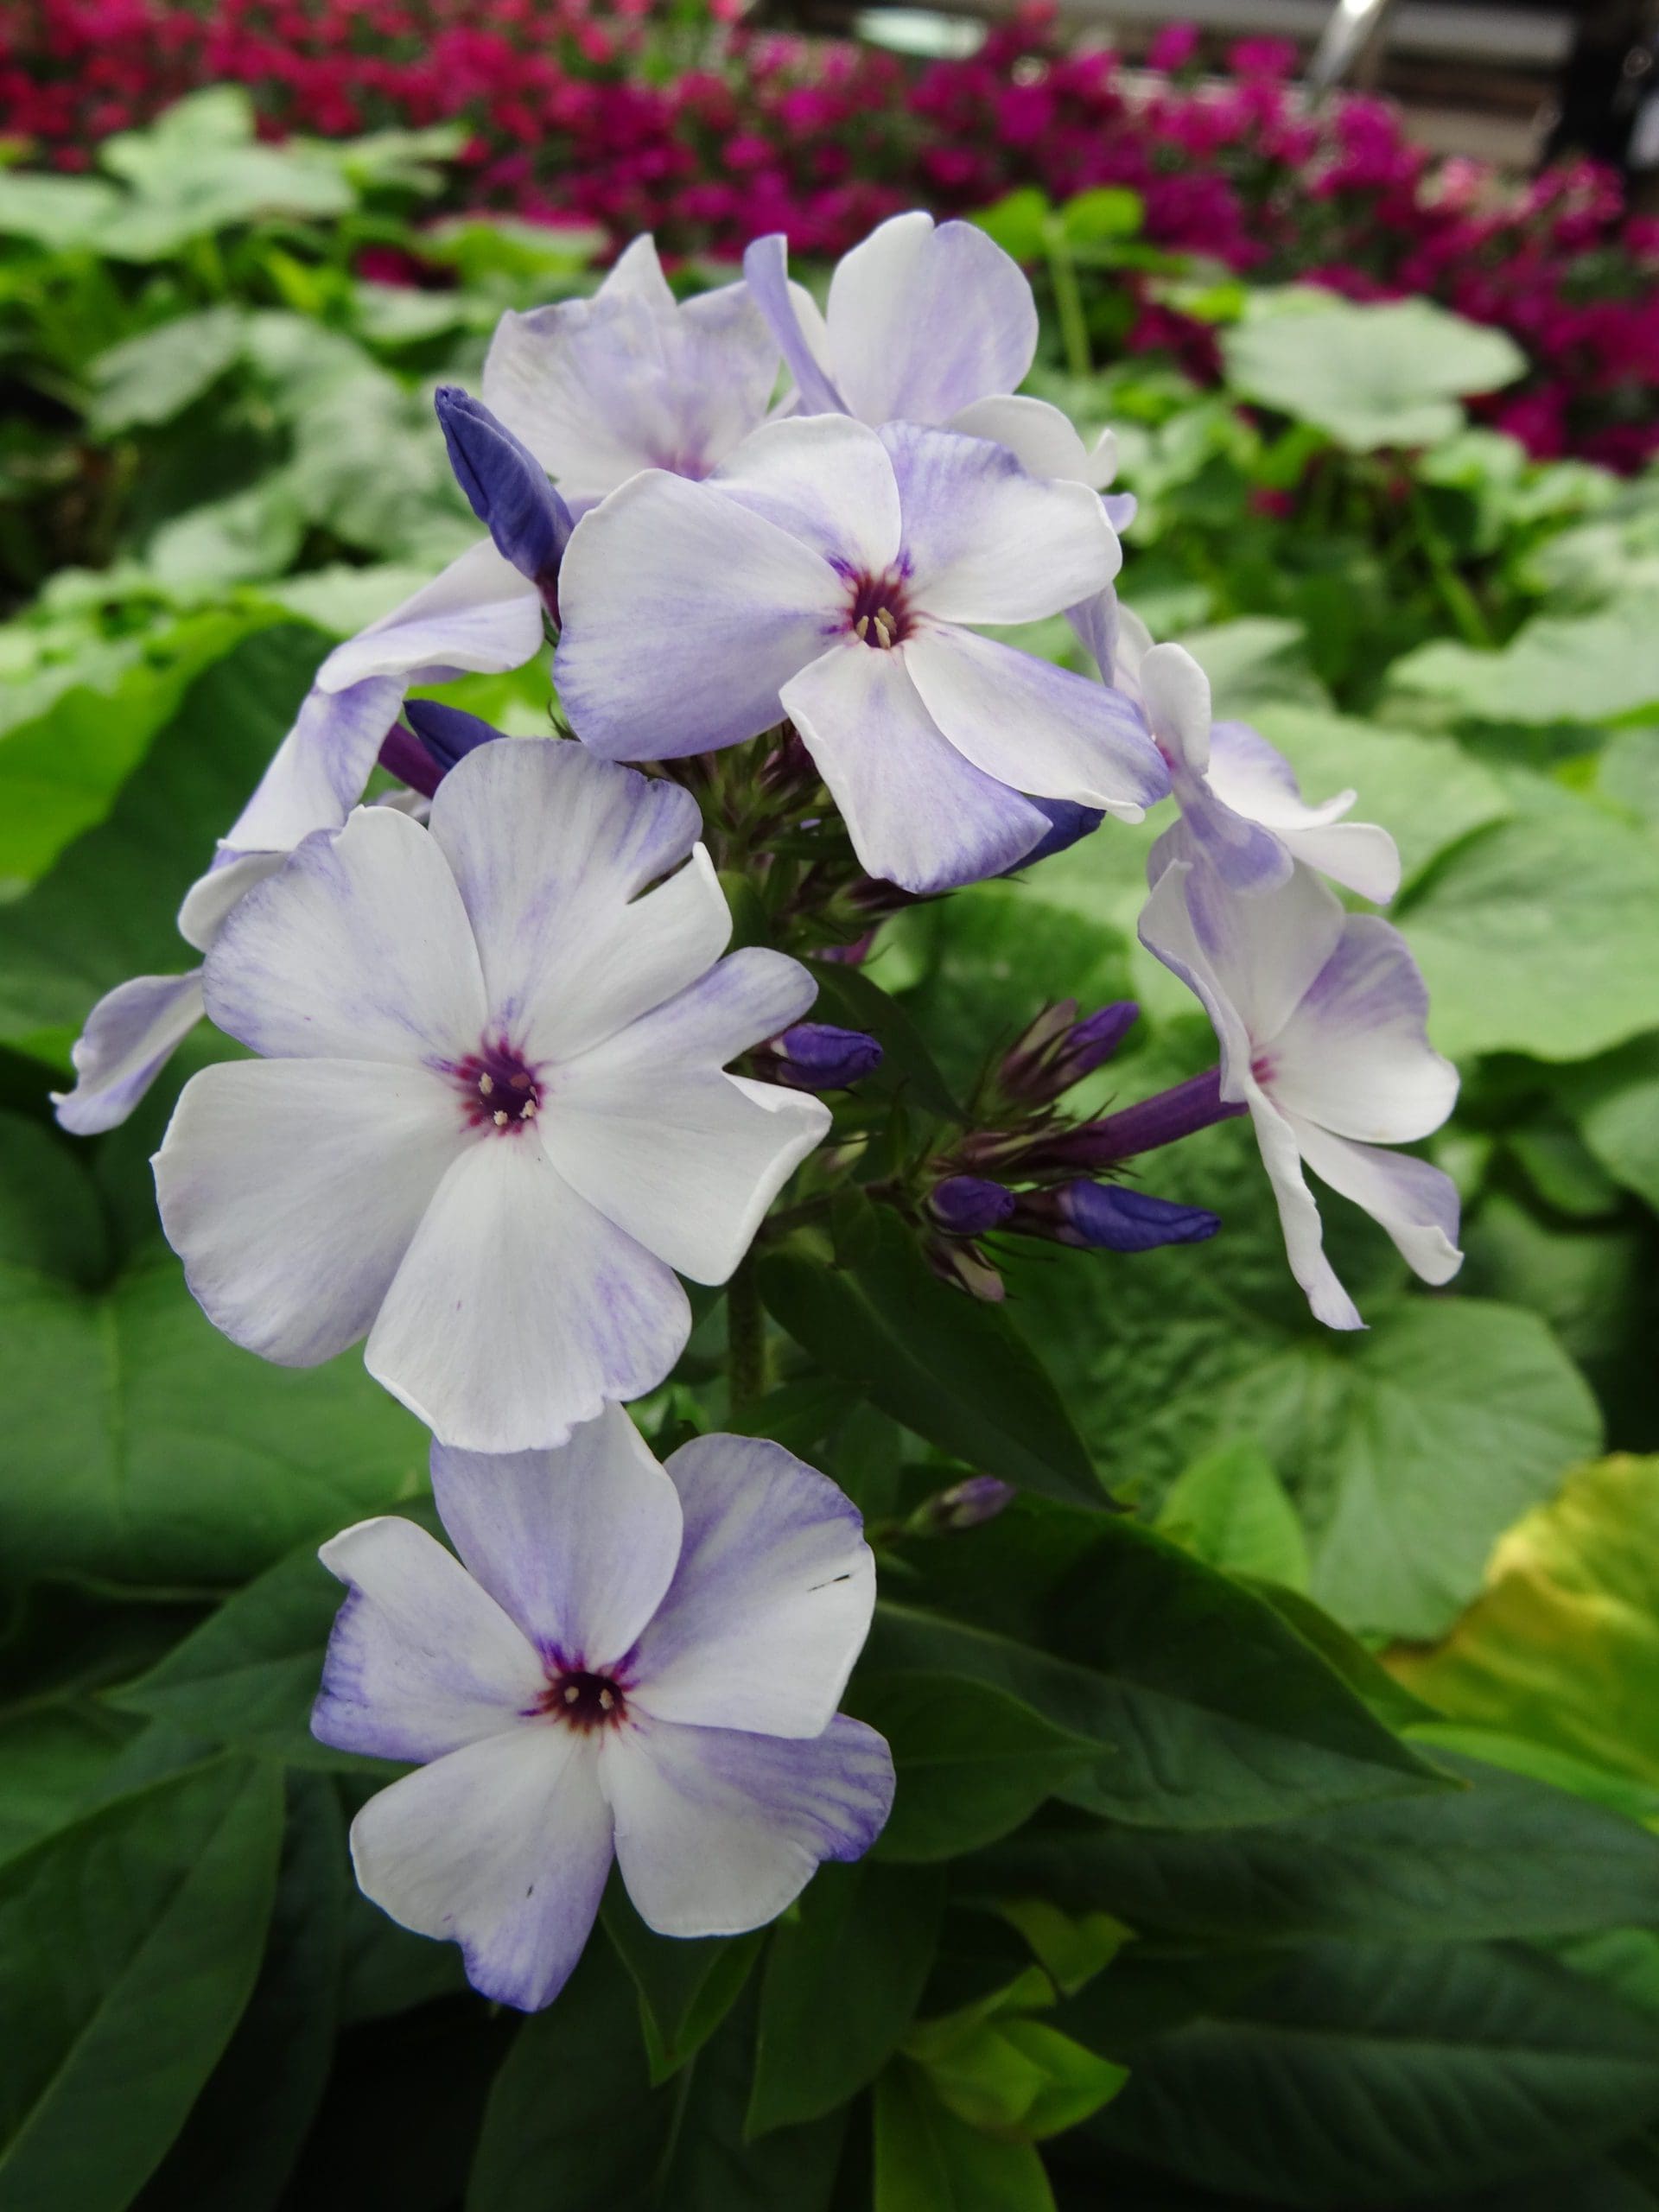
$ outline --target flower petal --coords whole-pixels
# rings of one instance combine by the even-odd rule
[[[368,1756],[423,1763],[522,1723],[547,1685],[542,1659],[507,1615],[452,1554],[415,1522],[389,1516],[358,1523],[333,1538],[319,1552],[321,1562],[348,1588],[331,1634],[312,1721],[312,1732],[325,1745]]]
[[[1290,1120],[1306,1164],[1332,1188],[1360,1206],[1384,1228],[1416,1275],[1434,1286],[1447,1282],[1459,1271],[1464,1257],[1458,1245],[1460,1204],[1456,1186],[1446,1174],[1419,1157],[1341,1139],[1294,1116]]]
[[[1176,849],[1166,861],[1162,849],[1169,848],[1172,833],[1166,832],[1154,845],[1148,864],[1153,886],[1136,926],[1141,943],[1198,996],[1215,1029],[1221,1052],[1220,1097],[1233,1103],[1245,1099],[1250,1077],[1251,1042],[1240,1014],[1221,986],[1193,925],[1187,894],[1195,864]]]
[[[829,1725],[869,1628],[875,1593],[874,1564],[858,1511],[836,1484],[771,1440],[725,1434],[698,1437],[671,1455],[666,1470],[679,1494],[685,1524],[677,1570],[661,1605],[641,1635],[635,1656],[632,1703],[656,1719],[798,1738],[816,1737]]]
[[[1211,699],[1210,683],[1199,664],[1179,645],[1156,645],[1145,653],[1139,665],[1139,687],[1151,732],[1167,757],[1192,778],[1202,776],[1210,764]]]
[[[392,809],[359,808],[337,836],[315,835],[290,856],[278,873],[245,894],[226,918],[205,962],[205,995],[208,1014],[219,1027],[264,1055],[442,1065],[461,1058],[477,1046],[486,1017],[484,983],[465,910],[441,848],[425,830]],[[372,1094],[362,1098],[359,1117],[369,1118]]]
[[[668,1589],[681,1551],[682,1513],[676,1489],[621,1407],[611,1404],[556,1450],[482,1455],[435,1444],[430,1469],[439,1513],[471,1576],[540,1649],[566,1666],[601,1672],[626,1655]]]
[[[178,1046],[204,1016],[200,969],[180,976],[138,977],[116,987],[96,1003],[71,1052],[78,1081],[70,1091],[51,1093],[59,1124],[73,1134],[85,1137],[112,1128],[128,1118]]]
[[[224,846],[250,855],[257,851],[287,853],[315,830],[338,828],[361,797],[388,731],[397,719],[404,686],[401,677],[373,676],[333,691],[314,685],[252,795],[223,841]]]
[[[822,557],[856,574],[877,577],[890,569],[899,557],[901,524],[899,491],[887,449],[875,431],[846,416],[832,414],[785,419],[758,429],[709,481],[735,501],[778,526]]]
[[[575,1426],[597,1415],[606,1401],[627,1402],[656,1389],[674,1365],[690,1332],[690,1309],[679,1282],[662,1262],[593,1209],[556,1172],[534,1130],[478,1137],[455,1161],[431,1202],[383,1303],[365,1355],[369,1370],[446,1443],[476,1452],[515,1452],[563,1444]]]
[[[234,852],[222,842],[207,873],[197,880],[184,897],[176,921],[180,935],[196,950],[206,954],[216,939],[226,918],[246,892],[278,871],[287,859],[288,847],[278,850]]]
[[[581,502],[601,499],[641,469],[659,468],[701,480],[765,417],[777,372],[779,348],[753,298],[741,283],[717,289],[679,306],[663,276],[652,241],[633,240],[592,301],[572,301],[502,316],[486,356],[481,389],[484,401],[558,481],[566,497]]]
[[[676,758],[746,741],[780,720],[780,688],[820,652],[843,610],[846,589],[832,567],[797,539],[716,489],[652,470],[634,478],[580,522],[571,539],[560,575],[563,632],[555,666],[561,699],[582,739],[598,754],[613,760]],[[641,607],[649,609],[648,634],[642,639]]]
[[[934,227],[931,216],[914,211],[886,220],[839,262],[831,281],[826,317],[836,378],[850,410],[866,422],[879,424],[898,418],[930,424],[988,395],[1012,392],[1025,378],[1034,355],[1039,325],[1030,284],[1015,262],[976,226],[958,220]]]
[[[796,386],[804,413],[849,413],[826,368],[828,339],[820,317],[816,332],[803,319],[804,306],[811,308],[810,296],[789,283],[787,239],[784,233],[772,233],[753,241],[743,256],[744,280],[766,321]],[[823,356],[812,342],[814,335],[820,339]]]
[[[1298,868],[1281,886],[1243,895],[1231,889],[1210,867],[1198,866],[1185,878],[1186,903],[1195,933],[1220,988],[1237,1011],[1255,1053],[1274,1042],[1341,938],[1346,916],[1334,895],[1312,871]]]
[[[974,767],[938,730],[905,664],[905,651],[880,652],[849,638],[819,658],[786,686],[782,701],[836,802],[861,865],[871,874],[918,893],[935,892],[999,874],[1022,858],[1050,831],[1049,819],[1022,796]]]
[[[557,1071],[544,1096],[541,1137],[560,1173],[601,1212],[676,1269],[699,1282],[724,1282],[746,1252],[771,1202],[800,1160],[823,1138],[832,1118],[821,1099],[721,1073],[721,1063],[792,1022],[817,995],[812,978],[797,963],[758,947],[729,957],[687,990]]]
[[[375,1062],[334,1059],[221,1063],[200,1071],[186,1085],[153,1163],[163,1231],[183,1262],[189,1287],[212,1322],[235,1342],[283,1365],[311,1366],[344,1350],[368,1330],[428,1205],[467,1137],[447,1084],[423,1069]]]
[[[879,1834],[892,1806],[893,1763],[884,1738],[861,1723],[839,1716],[817,1738],[787,1738],[660,1722],[604,1739],[601,1753],[601,1781],[614,1814],[616,1856],[631,1899],[646,1924],[660,1934],[687,1937],[742,1933],[766,1923],[792,1903],[823,1860],[861,1858]]]
[[[684,788],[596,758],[578,745],[550,738],[480,747],[446,776],[431,808],[431,836],[450,865],[478,946],[493,1023],[506,1029],[526,1052],[560,1060],[575,1055],[685,988],[718,959],[732,931],[730,912],[706,852],[694,842],[702,826],[696,802]]]
[[[1402,864],[1392,836],[1378,825],[1342,820],[1357,797],[1351,790],[1315,806],[1304,802],[1289,765],[1267,739],[1244,723],[1224,721],[1214,724],[1209,783],[1217,798],[1236,812],[1273,830],[1294,857],[1377,903],[1388,903],[1398,891]]]
[[[930,626],[902,645],[906,664],[926,709],[945,738],[976,768],[1019,791],[1098,809],[1134,822],[1166,794],[1170,779],[1163,761],[1147,735],[1140,709],[1120,691],[963,629]]]
[[[1429,1046],[1427,1035],[1427,992],[1406,942],[1393,926],[1376,916],[1348,916],[1337,944],[1274,1041],[1267,1086],[1283,1110],[1344,1136],[1371,1142],[1408,1142],[1437,1129],[1451,1113],[1459,1084],[1456,1069]]]
[[[330,653],[317,673],[318,688],[337,692],[372,677],[396,676],[406,682],[436,681],[464,671],[502,673],[533,659],[543,644],[543,606],[539,593],[486,538],[451,562],[431,583]]]
[[[1363,1328],[1364,1323],[1324,1253],[1322,1223],[1318,1205],[1304,1179],[1296,1131],[1270,1100],[1252,1083],[1248,1102],[1261,1155],[1273,1188],[1291,1272],[1307,1296],[1314,1317],[1331,1328],[1349,1331]]]
[[[460,1943],[472,1986],[495,2001],[529,2012],[550,2005],[573,1971],[593,1927],[613,1857],[611,1814],[598,1784],[598,1758],[591,1743],[573,1731],[550,1725],[486,1738],[424,1766],[368,1801],[352,1823],[351,1847],[359,1886],[395,1921],[416,1933]]]
[[[982,398],[954,412],[944,426],[962,435],[987,439],[1007,447],[1033,476],[1081,482],[1097,491],[1111,482],[1117,465],[1117,441],[1110,429],[1101,431],[1092,449],[1087,448],[1070,419],[1058,407],[1025,395],[1009,394]]]
[[[1028,474],[1002,445],[894,422],[881,431],[898,481],[903,516],[903,559],[911,575],[912,603],[939,620],[969,623],[1017,623],[1053,614],[1107,587],[1121,566],[1121,550],[1097,496],[1080,484],[1042,480]]]

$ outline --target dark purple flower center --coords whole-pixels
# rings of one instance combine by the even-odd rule
[[[531,1128],[542,1109],[542,1087],[534,1069],[504,1039],[482,1042],[479,1052],[454,1065],[449,1071],[461,1093],[468,1127],[506,1134]]]
[[[580,1669],[550,1669],[549,1682],[537,1708],[549,1717],[561,1720],[583,1733],[620,1726],[627,1715],[624,1687],[613,1677]]]
[[[872,648],[887,650],[905,639],[913,626],[907,604],[907,576],[902,570],[891,570],[879,577],[855,574],[849,576],[850,598],[847,625],[855,637]]]

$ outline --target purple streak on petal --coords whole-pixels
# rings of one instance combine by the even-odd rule
[[[226,835],[226,844],[238,850],[289,851],[316,830],[338,828],[360,798],[384,738],[397,715],[404,687],[400,677],[376,674],[334,691],[314,686],[245,807]]]
[[[483,403],[455,385],[440,385],[434,404],[456,479],[479,520],[487,528],[499,553],[537,587],[550,606],[556,607],[558,569],[575,524],[567,505],[549,481],[541,463]]]
[[[787,240],[783,233],[774,233],[753,241],[743,256],[744,281],[779,346],[807,412],[849,413],[843,399],[815,357],[800,327],[789,287]]]
[[[992,1179],[976,1176],[958,1175],[944,1178],[936,1185],[927,1199],[928,1211],[935,1224],[948,1235],[973,1238],[986,1234],[1005,1223],[1014,1212],[1017,1203],[1014,1192]]]
[[[115,988],[94,1006],[71,1052],[78,1079],[73,1090],[51,1094],[60,1125],[81,1137],[100,1133],[125,1122],[181,1042],[203,1015],[201,970],[197,969],[178,976],[140,976]]]
[[[1206,1211],[1175,1204],[1127,1186],[1077,1180],[1050,1192],[1027,1194],[1011,1226],[1015,1230],[1073,1246],[1137,1253],[1171,1244],[1205,1241],[1222,1226],[1218,1217]]]
[[[827,1024],[809,1022],[798,1024],[784,1032],[777,1041],[777,1062],[767,1071],[775,1079],[790,1087],[816,1091],[846,1089],[874,1071],[885,1057],[878,1039],[866,1033]]]
[[[1065,610],[1071,626],[1095,662],[1103,683],[1114,684],[1117,654],[1119,606],[1116,588],[1109,584],[1101,591]]]
[[[1150,1098],[1055,1138],[1042,1147],[1044,1163],[1103,1167],[1168,1144],[1247,1110],[1243,1103],[1229,1103],[1221,1097],[1219,1069],[1211,1069]]]

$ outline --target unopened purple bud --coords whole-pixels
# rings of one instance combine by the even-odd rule
[[[1065,1001],[1047,1009],[1033,1022],[1006,1055],[998,1071],[998,1085],[1007,1098],[1034,1105],[1048,1104],[1109,1059],[1116,1052],[1140,1015],[1137,1003],[1130,1001],[1114,1002],[1078,1021],[1075,1001]]]
[[[1033,1172],[1065,1167],[1098,1169],[1179,1141],[1217,1122],[1245,1114],[1246,1103],[1221,1097],[1220,1071],[1217,1067],[1105,1117],[1044,1139],[1039,1146],[1028,1149],[1027,1163]]]
[[[933,1238],[924,1241],[923,1254],[938,1279],[983,1302],[1000,1303],[1006,1298],[1006,1287],[1000,1274],[975,1243],[966,1239]]]
[[[400,722],[391,727],[378,753],[379,765],[402,783],[429,798],[434,797],[444,772],[414,734]]]
[[[1014,1193],[999,1182],[975,1176],[957,1175],[942,1179],[928,1196],[927,1208],[936,1225],[950,1236],[976,1238],[1007,1223],[1018,1203]]]
[[[999,1515],[1017,1495],[1014,1486],[993,1476],[972,1476],[929,1497],[912,1515],[907,1527],[915,1534],[926,1534],[963,1531],[983,1524]]]
[[[500,739],[504,734],[478,716],[436,701],[414,698],[406,702],[404,714],[442,776],[467,755],[482,745]]]
[[[439,386],[434,402],[454,474],[477,518],[485,524],[501,555],[540,588],[550,607],[556,607],[556,583],[562,556],[575,524],[572,516],[539,462],[487,407],[457,385]]]
[[[1205,1210],[1175,1204],[1128,1186],[1079,1180],[1047,1191],[1023,1195],[1013,1228],[1072,1246],[1138,1253],[1171,1244],[1202,1242],[1215,1235],[1221,1227],[1219,1217]]]
[[[778,1063],[772,1071],[779,1081],[790,1087],[815,1091],[845,1089],[874,1071],[883,1059],[883,1049],[876,1039],[866,1033],[826,1024],[802,1023],[785,1031],[773,1043]]]

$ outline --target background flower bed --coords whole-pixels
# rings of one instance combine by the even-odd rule
[[[1141,242],[1270,282],[1307,277],[1361,298],[1424,294],[1516,336],[1533,372],[1493,416],[1541,456],[1580,452],[1618,468],[1637,465],[1659,438],[1659,226],[1626,219],[1616,178],[1585,165],[1560,168],[1518,191],[1471,163],[1432,161],[1381,103],[1344,98],[1310,115],[1282,83],[1293,51],[1260,40],[1234,49],[1231,81],[1217,89],[1191,80],[1191,38],[1167,33],[1152,58],[1163,67],[1130,83],[1109,52],[1067,49],[1040,7],[995,30],[977,56],[917,67],[877,50],[721,29],[726,8],[501,0],[486,10],[438,0],[381,0],[371,6],[244,0],[210,9],[148,0],[8,0],[0,9],[0,125],[34,157],[84,169],[100,139],[145,120],[192,87],[238,82],[254,93],[264,130],[334,136],[457,120],[467,127],[448,188],[449,202],[598,225],[613,244],[652,229],[667,251],[734,252],[766,230],[788,230],[798,252],[839,254],[883,216],[911,205],[972,213],[1025,186],[1059,201],[1103,186],[1134,191]],[[1207,329],[1160,290],[1155,251],[1130,283],[1090,308],[1114,341],[1212,366]]]
[[[1659,1669],[1653,1335],[1659,1241],[1659,481],[1554,461],[1468,419],[1520,365],[1494,333],[1267,285],[1210,300],[1220,385],[1118,351],[1131,232],[1122,198],[1007,201],[989,219],[1058,279],[1036,385],[1118,430],[1131,490],[1123,595],[1205,662],[1222,710],[1258,721],[1320,795],[1351,780],[1397,832],[1407,873],[1397,910],[1465,1090],[1434,1154],[1464,1190],[1469,1262],[1452,1290],[1428,1296],[1370,1230],[1332,1203],[1332,1248],[1372,1326],[1338,1340],[1310,1322],[1244,1130],[1225,1124],[1180,1147],[1181,1198],[1223,1216],[1212,1244],[1124,1259],[1055,1249],[1012,1265],[1007,1315],[1058,1384],[950,1348],[968,1301],[919,1331],[929,1286],[854,1234],[801,1284],[785,1253],[770,1277],[779,1386],[764,1416],[856,1496],[881,1541],[884,1611],[854,1694],[895,1739],[909,1844],[815,1888],[772,1936],[684,1952],[614,1910],[562,2004],[521,2031],[464,1993],[450,1953],[405,1936],[346,1891],[340,1826],[372,1779],[314,1745],[304,1721],[336,1596],[315,1543],[359,1511],[425,1510],[423,1438],[347,1357],[307,1378],[258,1364],[213,1334],[155,1230],[148,1161],[183,1077],[220,1045],[200,1034],[127,1128],[72,1148],[45,1107],[91,1001],[128,973],[176,963],[175,905],[283,730],[322,654],[478,534],[450,480],[429,406],[438,380],[473,384],[499,311],[589,286],[601,240],[442,209],[448,138],[261,148],[235,95],[216,93],[106,154],[101,175],[1,181],[10,412],[0,520],[12,614],[0,627],[0,1391],[9,1409],[0,1657],[0,2019],[40,2071],[1,2122],[0,2202],[106,2207],[191,2110],[142,2202],[450,2212],[544,2211],[557,2174],[572,2203],[655,2202],[677,2212],[838,2205],[1143,2205],[1165,2212],[1413,2203],[1446,2212],[1652,2204],[1659,2102],[1651,1688]],[[1051,997],[1143,1000],[1143,1020],[1091,1095],[1139,1094],[1213,1056],[1208,1027],[1134,943],[1145,840],[1118,826],[1011,883],[985,883],[884,930],[855,1012],[960,1086]],[[1470,1789],[1352,1802],[1355,1738],[1319,1745],[1238,1662],[1272,1611],[1325,1655],[1316,1702],[1355,1695],[1414,1749],[1469,1760]],[[983,1530],[942,1531],[922,1502],[970,1470],[1082,1450],[1135,1514],[1058,1582],[1073,1510],[1032,1496]],[[1104,1821],[1041,1800],[1071,1770],[1079,1676],[1149,1751]],[[717,1301],[671,1385],[642,1412],[656,1439],[727,1417]],[[514,730],[547,728],[540,679],[470,679],[449,695]],[[78,2051],[81,2005],[143,2089],[117,2112]],[[1110,1568],[1149,1524],[1166,1539],[1167,1608]],[[1314,2139],[1300,2117],[1336,2081],[1347,2124]],[[972,1660],[990,1641],[1008,1672],[991,1717]],[[419,289],[364,275],[372,250],[430,273]],[[83,1947],[25,1941],[52,1911]],[[1422,2143],[1459,2143],[1458,2185]],[[938,1760],[963,1734],[998,1758]],[[1062,624],[1021,641],[1065,656]]]

